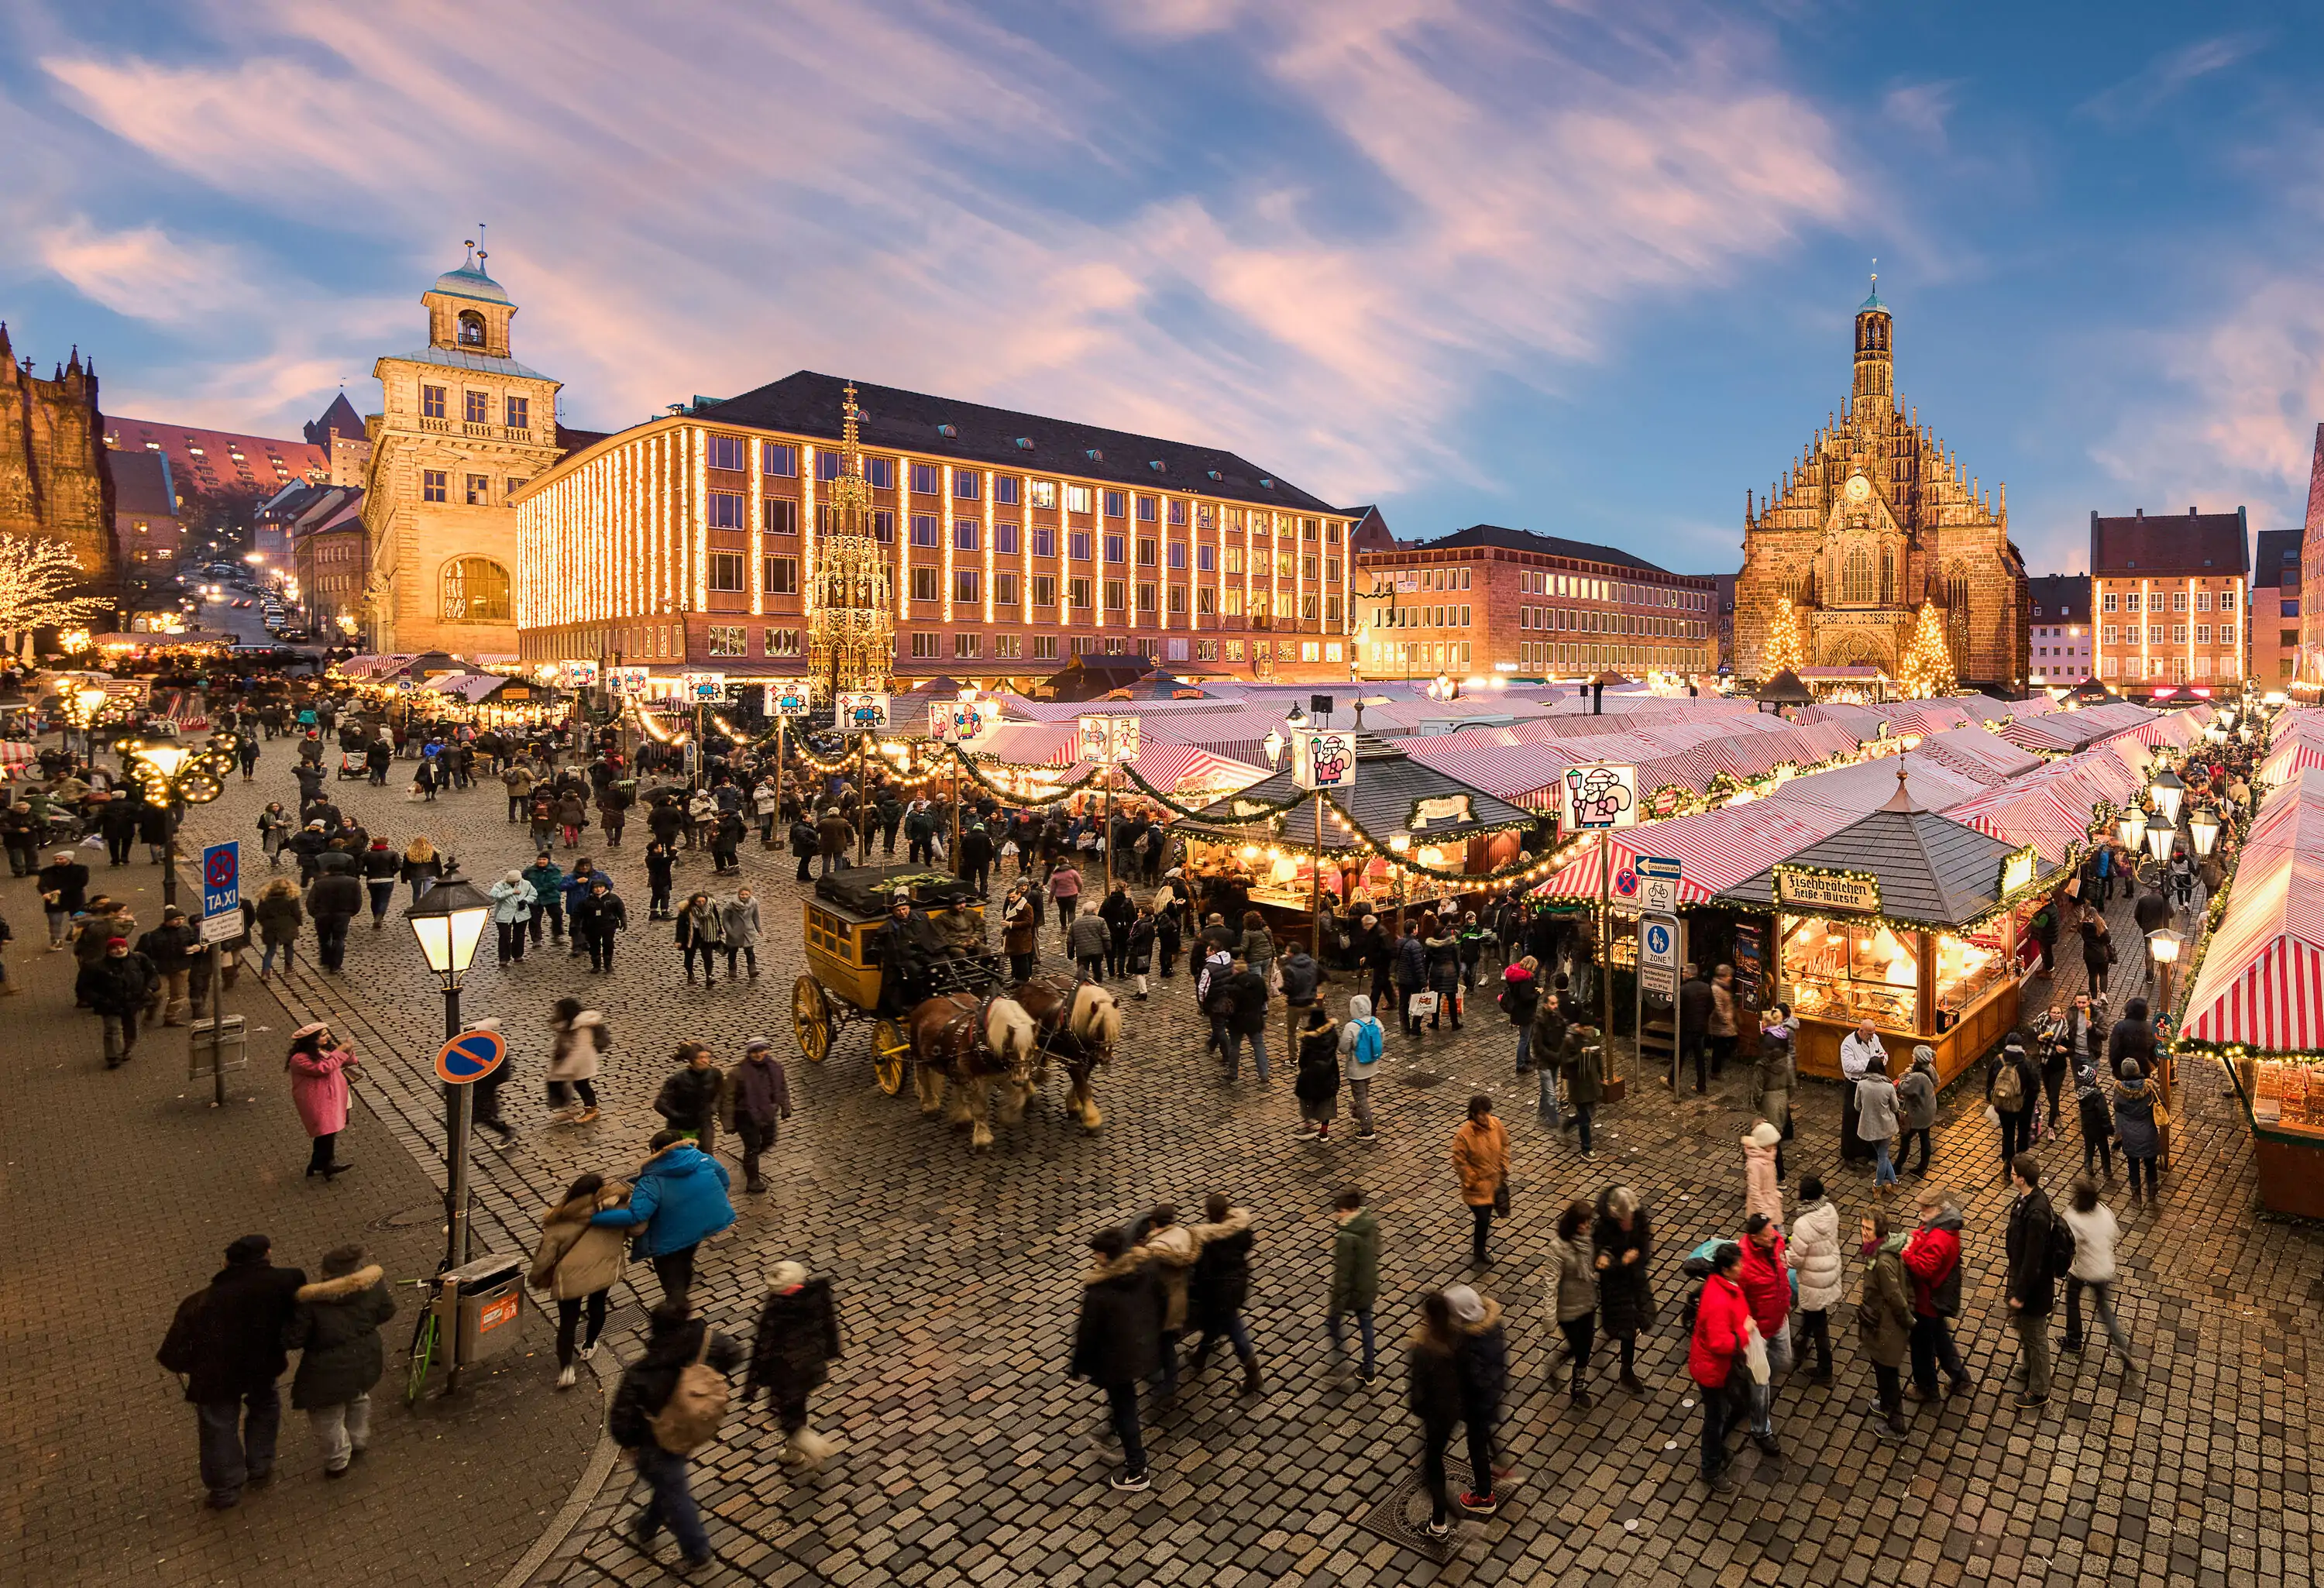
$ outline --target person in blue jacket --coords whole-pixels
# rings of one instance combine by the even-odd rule
[[[628,1205],[604,1209],[591,1219],[591,1224],[635,1228],[632,1254],[650,1259],[668,1300],[682,1300],[690,1289],[696,1246],[705,1239],[732,1226],[737,1218],[728,1196],[731,1180],[724,1165],[702,1152],[692,1139],[665,1129],[650,1140],[651,1155],[636,1177]]]
[[[573,916],[575,903],[587,896],[592,883],[598,879],[605,879],[610,891],[613,887],[610,875],[587,857],[576,859],[572,870],[566,873],[561,886],[566,914],[568,919]],[[586,951],[585,946],[576,936],[570,938],[569,956],[578,956]]]
[[[552,941],[561,942],[565,937],[566,900],[564,874],[550,854],[543,852],[521,874],[524,881],[533,888],[538,905],[528,924],[531,946],[538,946],[542,943],[545,920]]]

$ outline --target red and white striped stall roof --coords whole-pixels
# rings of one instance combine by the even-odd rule
[[[1824,838],[1855,817],[1813,808],[1791,808],[1766,799],[1624,830],[1610,835],[1609,845],[1617,874],[1643,855],[1679,859],[1681,865],[1680,903],[1699,904],[1765,868],[1771,859],[1794,854]],[[1534,890],[1540,896],[1595,900],[1600,891],[1598,846],[1593,845]]]
[[[2184,1031],[2196,1039],[2275,1052],[2324,1049],[2324,770],[2301,771],[2269,798],[2255,825],[2234,878],[2228,903],[2208,948],[2184,1015]]]

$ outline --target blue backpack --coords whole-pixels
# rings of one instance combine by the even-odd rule
[[[1367,1018],[1358,1024],[1353,1051],[1354,1062],[1360,1066],[1379,1062],[1384,1048],[1384,1031],[1376,1020]]]

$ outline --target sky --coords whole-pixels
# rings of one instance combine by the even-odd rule
[[[1874,269],[1895,317],[1898,391],[1987,486],[2006,482],[2013,534],[2034,573],[2086,569],[2089,513],[2248,508],[2255,529],[2297,527],[2324,397],[2324,8],[2312,5],[1879,5],[1798,0],[1086,0],[977,6],[940,0],[780,0],[650,7],[591,0],[331,6],[267,0],[89,6],[22,0],[0,10],[0,320],[43,373],[74,344],[96,359],[112,412],[291,437],[344,383],[360,411],[377,407],[372,360],[425,343],[418,294],[479,235],[516,302],[516,355],[562,382],[566,423],[618,429],[697,394],[728,396],[803,368],[1232,448],[1298,486],[1345,505],[1375,501],[1407,540],[1486,521],[1612,544],[1686,573],[1737,568],[1746,491],[1764,491],[1848,393],[1851,318]]]

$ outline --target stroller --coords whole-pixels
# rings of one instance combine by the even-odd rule
[[[342,750],[336,776],[341,780],[368,778],[369,771],[365,753],[360,750]]]

